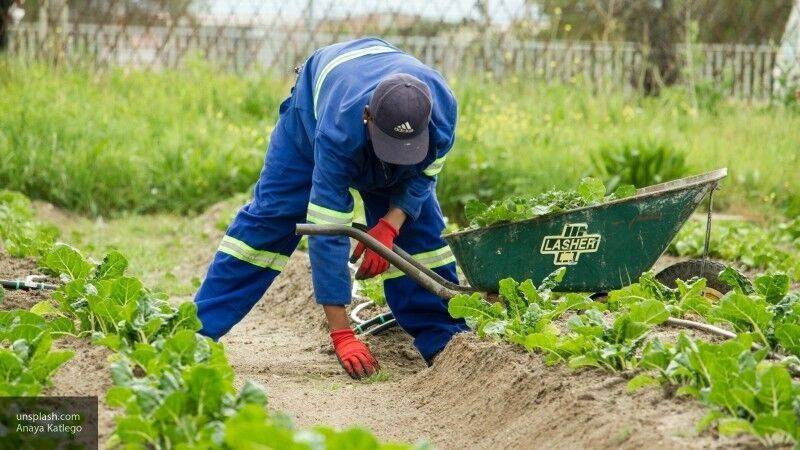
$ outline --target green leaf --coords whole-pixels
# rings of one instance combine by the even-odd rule
[[[623,184],[618,186],[614,192],[614,196],[619,199],[623,199],[632,196],[636,194],[636,186],[629,184]]]
[[[727,266],[719,275],[719,280],[725,283],[738,292],[747,295],[754,293],[754,290],[751,282],[741,273],[735,269],[729,266]]]
[[[500,297],[504,300],[510,317],[520,319],[528,307],[524,299],[518,293],[517,288],[519,284],[511,278],[506,278],[499,281],[499,291]]]
[[[631,306],[628,314],[631,320],[635,322],[639,322],[651,325],[658,325],[669,319],[669,314],[662,302],[654,299],[650,299]]]
[[[120,336],[116,334],[105,334],[101,332],[95,332],[92,336],[92,343],[96,345],[101,345],[113,350],[117,351],[121,349],[123,342]]]
[[[48,328],[52,335],[60,335],[64,334],[69,335],[74,335],[76,331],[75,324],[72,320],[66,317],[56,317],[48,320]]]
[[[700,433],[706,430],[712,426],[717,421],[725,416],[724,412],[717,410],[711,410],[697,423],[695,428],[698,433]]]
[[[135,396],[134,392],[129,387],[125,386],[113,386],[108,389],[106,396],[106,403],[111,407],[124,407],[129,400]]]
[[[552,333],[533,333],[526,336],[524,343],[524,345],[528,350],[537,349],[554,352],[557,351],[558,336]]]
[[[567,269],[565,267],[561,267],[547,276],[543,280],[537,290],[541,293],[547,290],[552,290],[556,288],[563,280],[566,274]]]
[[[595,357],[587,355],[578,355],[571,357],[568,361],[568,366],[574,369],[588,367],[600,367],[600,365]]]
[[[781,323],[776,326],[774,335],[780,346],[782,347],[794,355],[800,356],[800,325],[793,323]]]
[[[183,379],[186,385],[188,400],[193,403],[190,411],[198,411],[202,408],[206,414],[218,414],[222,410],[224,396],[232,390],[231,381],[219,369],[200,365],[202,366],[191,366],[187,368],[183,375]]]
[[[178,307],[177,314],[172,320],[171,325],[174,331],[182,329],[190,330],[195,332],[201,329],[202,325],[197,315],[197,305],[192,301],[181,303]]]
[[[779,302],[788,294],[791,284],[789,276],[780,272],[772,274],[764,274],[757,277],[754,282],[755,292],[765,297],[766,301],[771,304],[776,304]]]
[[[142,447],[152,446],[158,440],[158,434],[149,421],[140,416],[123,416],[115,418],[116,424],[115,434],[119,436],[119,439],[127,445]]]
[[[481,214],[488,209],[488,205],[475,199],[471,199],[466,202],[465,208],[465,218],[470,222],[474,220]]]
[[[233,449],[246,450],[285,449],[289,450],[302,448],[307,450],[310,446],[298,443],[295,437],[295,433],[292,428],[275,426],[268,418],[262,407],[255,405],[247,405],[226,421],[224,438],[226,446]]]
[[[769,410],[775,413],[783,409],[792,409],[792,381],[791,376],[786,368],[778,365],[772,365],[762,373],[759,379],[760,387],[756,395],[760,403],[767,406]]]
[[[596,178],[587,177],[582,180],[577,189],[577,193],[586,201],[592,203],[602,201],[606,193],[606,189],[602,181]]]
[[[627,392],[634,392],[648,386],[652,386],[660,384],[658,379],[650,375],[644,374],[639,374],[630,380],[627,384]]]
[[[74,357],[74,352],[70,351],[61,351],[53,352],[51,351],[42,357],[31,360],[30,370],[34,377],[41,383],[45,383],[58,368]]]
[[[237,404],[241,405],[248,404],[253,404],[263,406],[267,404],[267,398],[265,390],[259,385],[253,381],[248,379],[240,390],[237,399]]]
[[[765,333],[769,326],[774,315],[768,310],[767,305],[763,300],[756,298],[747,296],[738,292],[730,292],[720,302],[718,306],[712,310],[712,314],[717,318],[728,322],[733,325],[737,332],[754,332],[759,338],[762,344],[768,344]]]
[[[782,440],[787,441],[791,441],[796,440],[798,433],[798,420],[796,414],[791,410],[782,410],[771,415],[761,414],[753,421],[753,427],[757,434],[761,436],[768,436],[778,441]]]
[[[95,278],[99,280],[118,278],[123,276],[128,266],[128,261],[119,251],[110,251],[105,257],[102,263],[98,265],[95,274]]]
[[[54,306],[50,300],[44,300],[40,302],[31,307],[29,311],[42,316],[47,315],[61,315],[61,312]]]
[[[613,323],[614,337],[613,342],[620,344],[628,341],[637,339],[644,335],[650,328],[647,323],[638,321],[633,321],[628,313],[623,315],[618,316]]]
[[[480,320],[487,320],[499,317],[491,312],[491,305],[483,299],[479,293],[474,293],[469,295],[462,294],[457,295],[448,302],[448,311],[453,318],[472,318]]]
[[[87,278],[91,272],[93,265],[87,261],[83,257],[77,250],[70,246],[65,244],[56,244],[44,257],[40,262],[45,268],[59,275],[63,274],[72,280]]]
[[[734,418],[723,418],[718,420],[718,430],[721,435],[726,436],[733,436],[745,433],[756,434],[755,430],[750,422],[744,419]]]

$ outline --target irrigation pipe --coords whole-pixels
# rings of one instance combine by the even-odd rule
[[[31,275],[24,279],[8,280],[0,280],[0,286],[9,290],[24,290],[28,291],[33,290],[53,290],[58,289],[59,286],[54,284],[41,282],[36,280],[42,280],[47,278],[41,276]]]
[[[361,303],[354,307],[351,312],[350,315],[351,320],[357,324],[361,325],[368,321],[366,321],[360,318],[359,313],[364,309],[373,305],[374,305],[374,301],[370,300],[363,303]]]
[[[735,339],[738,335],[732,332],[709,324],[682,319],[679,319],[670,317],[663,323],[681,328],[687,328],[694,329],[717,335],[729,339]],[[771,351],[766,354],[768,359],[780,361],[788,357],[787,356]],[[800,367],[794,364],[788,364],[787,369],[796,377],[800,377]],[[759,351],[764,347],[757,343],[753,343],[751,347],[753,351]]]
[[[729,331],[709,324],[670,317],[663,323],[677,327],[694,329],[723,337],[729,339],[733,339],[738,336],[734,333]]]

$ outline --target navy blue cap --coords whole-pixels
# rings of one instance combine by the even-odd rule
[[[380,82],[373,93],[369,103],[371,120],[367,123],[374,150],[379,159],[387,163],[403,165],[411,165],[419,163],[425,159],[429,145],[429,125],[432,108],[431,92],[426,84],[412,75],[400,73],[388,76]]]

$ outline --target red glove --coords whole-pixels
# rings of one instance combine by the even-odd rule
[[[355,278],[359,280],[374,277],[388,270],[389,265],[388,261],[372,250],[366,248],[363,243],[359,243],[356,247],[350,260],[354,264],[366,250],[364,259],[356,274]],[[399,232],[394,226],[381,217],[380,221],[367,233],[392,250],[394,239],[398,236]]]
[[[353,330],[349,328],[334,330],[330,334],[336,354],[342,366],[352,378],[357,379],[371,375],[378,371],[380,367],[377,361],[372,355],[369,349],[365,344],[355,337]]]

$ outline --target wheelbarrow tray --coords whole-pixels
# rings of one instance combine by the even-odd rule
[[[598,205],[541,216],[527,220],[449,234],[444,236],[465,276],[473,289],[488,292],[498,292],[499,280],[510,277],[519,280],[530,279],[538,284],[549,274],[561,267],[568,267],[565,276],[558,289],[569,292],[602,292],[620,288],[630,284],[654,265],[677,233],[706,195],[710,193],[727,174],[727,168],[639,189],[630,197]]]

